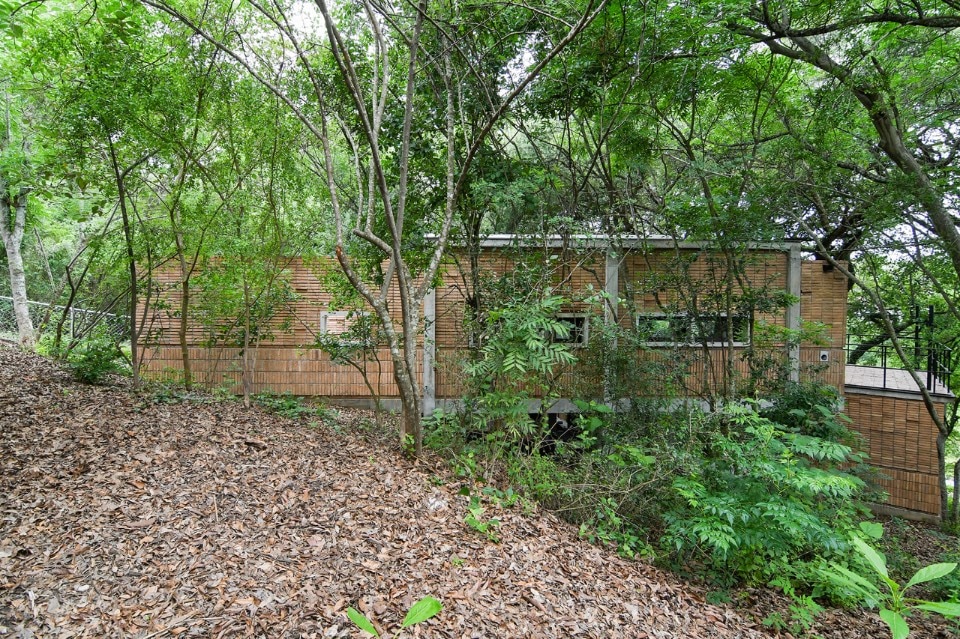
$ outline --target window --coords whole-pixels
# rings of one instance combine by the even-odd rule
[[[331,311],[321,312],[320,319],[320,331],[321,337],[332,338],[338,338],[345,343],[358,344],[365,344],[372,343],[374,330],[372,318],[368,313],[354,310],[348,311]]]
[[[561,343],[579,347],[586,346],[588,341],[589,325],[588,317],[584,314],[574,314],[569,313],[557,315],[554,319],[566,325],[567,330],[566,335],[554,334],[552,341],[556,343]]]
[[[639,315],[637,319],[637,329],[644,341],[649,345],[672,345],[679,344],[719,346],[727,345],[728,317],[727,313],[703,313],[695,317],[685,313],[669,314],[668,313]],[[733,315],[732,320],[733,346],[750,344],[750,324],[749,317],[745,315]]]

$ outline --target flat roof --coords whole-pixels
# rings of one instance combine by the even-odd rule
[[[600,249],[609,247],[671,249],[700,249],[714,247],[716,242],[680,240],[667,236],[614,236],[598,234],[586,235],[582,234],[565,236],[559,235],[538,236],[534,235],[492,234],[483,238],[480,243],[481,248],[534,247],[547,248],[556,248],[571,247]],[[781,242],[747,242],[738,244],[756,250],[788,251],[801,248],[800,242],[791,241]],[[437,236],[429,235],[428,240]]]
[[[867,389],[884,390],[915,394],[920,395],[920,389],[908,370],[851,365],[845,365],[845,385]],[[933,376],[931,394],[935,395],[953,397],[952,393],[942,381]],[[926,382],[927,372],[918,370],[917,374],[922,382]]]

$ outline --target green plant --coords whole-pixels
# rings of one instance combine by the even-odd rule
[[[762,622],[765,626],[769,626],[779,630],[786,630],[795,635],[803,635],[811,629],[818,615],[823,612],[823,607],[818,604],[812,596],[798,593],[793,583],[793,576],[788,574],[781,574],[772,580],[769,585],[780,589],[793,601],[788,607],[788,615],[785,619],[782,614],[774,613]],[[773,625],[779,620],[783,625],[779,626]]]
[[[602,497],[597,504],[592,518],[588,522],[582,523],[578,534],[591,542],[614,546],[620,555],[632,559],[638,555],[645,556],[651,556],[653,552],[652,548],[641,538],[639,529],[621,516],[619,504],[611,497]]]
[[[500,539],[496,532],[500,525],[500,521],[495,518],[484,519],[485,510],[480,501],[479,497],[475,496],[471,498],[464,521],[473,530],[483,535],[490,541],[494,543],[499,543]]]
[[[941,601],[928,601],[905,596],[906,592],[914,586],[942,578],[954,572],[958,564],[953,562],[932,564],[920,569],[902,586],[889,576],[885,556],[863,540],[861,536],[855,535],[850,538],[854,549],[872,571],[874,579],[878,579],[881,585],[849,568],[833,562],[823,573],[824,577],[845,589],[870,608],[879,607],[879,616],[890,629],[893,639],[905,639],[910,632],[906,619],[915,609],[936,613],[948,618],[960,618],[960,603]],[[865,536],[877,540],[882,537],[883,529],[879,524],[863,522],[860,527]]]
[[[401,624],[400,630],[423,622],[437,615],[442,609],[442,602],[430,596],[426,596],[418,601],[410,608]],[[368,618],[353,607],[347,609],[348,618],[361,630],[375,637],[381,636]]]
[[[538,396],[547,405],[553,391],[552,380],[555,370],[560,366],[574,363],[576,359],[565,340],[570,334],[570,325],[556,317],[567,300],[559,296],[550,296],[538,301],[517,303],[489,311],[486,317],[485,328],[476,359],[465,363],[464,368],[471,390],[467,401],[474,409],[473,421],[484,435],[497,434],[500,442],[509,447],[525,444],[532,448],[539,442],[538,424],[530,419],[528,405],[531,399]]]
[[[842,553],[846,547],[845,536],[859,512],[853,503],[865,486],[861,480],[841,470],[840,465],[859,458],[849,447],[834,441],[787,431],[781,426],[760,416],[752,403],[726,405],[721,411],[697,419],[701,449],[690,451],[683,474],[672,481],[672,488],[679,501],[663,515],[667,528],[661,542],[682,564],[690,560],[704,564],[714,579],[766,581],[782,573],[790,564]]]
[[[299,421],[303,417],[311,417],[326,421],[330,416],[329,410],[322,406],[313,406],[306,404],[300,399],[288,393],[282,394],[263,392],[253,396],[254,401],[262,407],[283,417]]]
[[[105,336],[93,336],[84,340],[67,355],[67,363],[77,381],[90,384],[100,383],[108,374],[118,374],[128,372],[129,368],[126,364],[122,352],[115,341]]]
[[[950,601],[954,603],[960,603],[960,569],[950,573],[930,584],[929,588],[931,596],[935,599]],[[956,551],[943,554],[940,558],[944,563],[960,562],[960,551]]]

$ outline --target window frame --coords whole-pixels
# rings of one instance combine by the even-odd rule
[[[702,341],[697,334],[699,332],[693,314],[686,312],[671,313],[667,312],[653,312],[651,313],[638,313],[634,325],[636,331],[641,332],[641,322],[648,320],[682,318],[686,325],[685,330],[688,338],[684,340],[642,340],[643,345],[651,347],[672,347],[679,346],[690,347],[705,346],[711,348],[740,347],[748,347],[752,344],[753,326],[750,314],[733,314],[735,324],[734,328],[735,338],[732,342],[722,341]],[[720,312],[700,313],[696,316],[701,319],[701,325],[704,318],[710,318],[715,323],[731,315],[725,311]],[[743,320],[746,333],[746,340],[737,340],[735,335],[739,332],[735,326],[738,319]]]
[[[569,337],[565,339],[557,339],[556,333],[551,338],[551,342],[565,344],[572,348],[584,348],[588,346],[589,342],[589,335],[590,317],[588,313],[582,312],[564,312],[553,315],[553,319],[560,321],[582,319],[582,330],[570,330],[568,334],[571,337],[577,335],[581,338],[576,341],[572,341]]]
[[[365,318],[370,316],[370,312],[362,310],[345,310],[329,311],[320,312],[320,335],[341,339],[345,345],[361,347],[371,346],[374,342],[373,338],[365,340],[355,340],[349,341],[340,337],[349,332],[353,324],[359,318]],[[331,333],[328,326],[328,320],[332,317],[344,319],[344,330],[337,333]]]

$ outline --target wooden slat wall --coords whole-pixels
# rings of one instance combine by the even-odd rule
[[[260,342],[256,377],[258,389],[307,395],[362,397],[369,395],[360,375],[352,367],[333,364],[326,355],[311,347],[320,328],[320,314],[330,308],[331,294],[323,289],[320,275],[322,270],[339,268],[331,259],[307,263],[297,258],[288,263],[290,285],[299,297],[274,319],[274,327],[287,320],[290,326],[287,330],[274,329],[272,339]],[[436,295],[437,397],[458,399],[463,393],[461,365],[466,338],[464,328],[464,301],[467,287],[456,263],[467,264],[462,257],[455,256],[445,267]],[[842,388],[842,355],[839,350],[845,325],[846,285],[835,273],[825,273],[819,263],[803,263],[803,318],[830,324],[830,336],[838,341],[831,348],[831,365],[819,366],[819,347],[806,345],[800,350],[805,372]],[[164,308],[155,314],[145,350],[147,373],[158,377],[176,378],[181,365],[177,338],[179,298],[178,274],[173,269],[156,273]],[[603,251],[581,254],[554,252],[528,253],[550,261],[551,283],[573,300],[565,312],[582,312],[588,309],[584,297],[605,288],[605,255]],[[236,383],[239,373],[238,348],[205,348],[206,335],[198,322],[193,322],[187,336],[197,379],[214,386]],[[638,292],[632,301],[640,310],[657,310],[652,293],[643,290],[642,283],[652,269],[670,268],[677,255],[674,251],[659,251],[643,255],[635,253],[625,256],[620,277],[622,296],[628,291]],[[782,251],[762,250],[753,254],[744,277],[751,285],[782,289],[786,286],[787,255]],[[724,268],[715,255],[685,250],[682,257],[691,258],[690,276],[718,281]],[[515,250],[488,249],[480,258],[481,269],[500,275],[519,268]],[[372,372],[377,390],[386,398],[398,395],[388,351],[379,350],[379,372]],[[683,355],[691,362],[682,386],[702,390],[701,376],[708,360],[694,350]],[[720,377],[724,358],[722,349],[711,349],[709,360],[712,384]],[[639,362],[673,357],[668,349],[637,354]],[[561,386],[572,391],[575,375],[567,373]],[[628,327],[634,319],[621,306],[620,320]],[[745,376],[747,364],[737,355],[735,367]],[[783,314],[763,318],[770,322],[783,325]],[[398,292],[391,289],[392,308],[399,307]],[[370,361],[367,369],[378,371],[377,363]]]
[[[878,482],[889,494],[888,505],[940,516],[940,491],[936,445],[937,429],[919,395],[914,399],[876,393],[864,394],[849,388],[846,395],[846,411],[856,429],[865,439],[870,463],[878,468],[887,477]],[[939,408],[942,416],[944,405],[940,403]]]
[[[320,313],[331,309],[332,295],[322,287],[322,270],[339,268],[332,259],[306,261],[296,258],[286,265],[288,281],[298,297],[272,319],[272,337],[257,344],[254,383],[255,392],[288,392],[296,395],[351,398],[370,396],[360,373],[352,367],[331,362],[329,356],[314,347],[315,336],[320,332]],[[149,325],[150,332],[144,341],[143,358],[146,374],[157,379],[177,380],[182,378],[182,363],[178,337],[180,295],[179,274],[173,270],[163,270],[154,275],[164,307],[155,313]],[[210,337],[198,320],[193,320],[187,333],[191,363],[196,381],[210,387],[225,386],[238,391],[241,366],[240,349],[233,345],[206,345]],[[382,397],[397,397],[398,393],[393,377],[393,365],[387,348],[378,348],[376,361],[366,362],[368,374],[374,387]],[[399,292],[395,285],[388,291],[391,309],[399,309]],[[199,299],[200,291],[193,291],[194,300]],[[422,352],[418,356],[418,366],[422,365]],[[393,316],[399,320],[399,310]],[[280,328],[285,322],[290,328]]]

